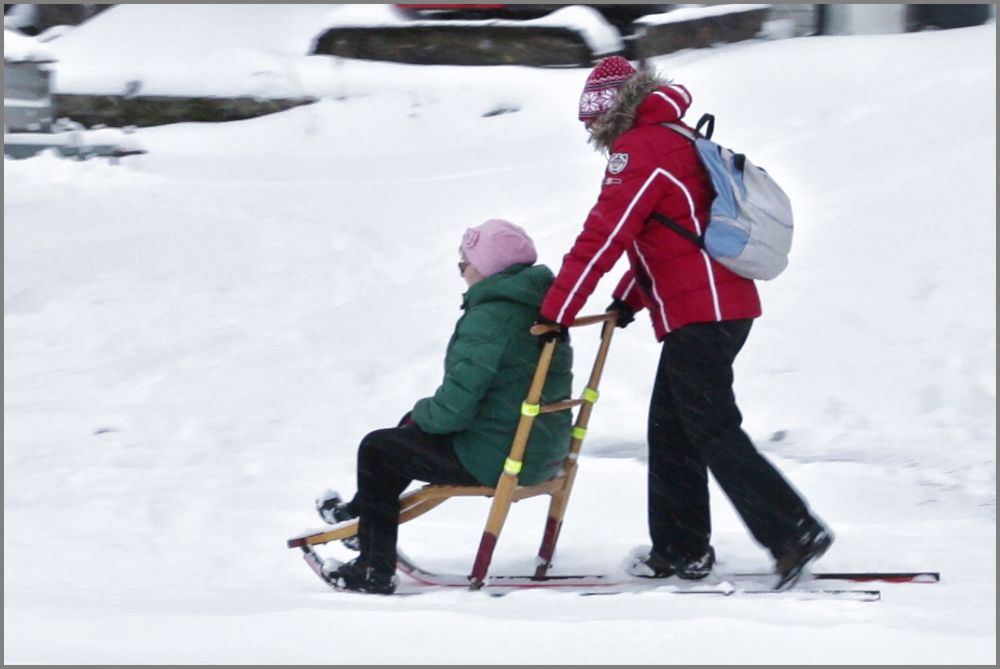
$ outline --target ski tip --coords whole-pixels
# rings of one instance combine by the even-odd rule
[[[890,583],[938,583],[940,579],[940,572],[926,571],[928,572],[847,572],[843,573],[831,572],[814,574],[812,578],[819,580],[841,580],[859,582],[866,582],[878,581]]]

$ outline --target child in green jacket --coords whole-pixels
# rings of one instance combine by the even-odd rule
[[[358,452],[357,495],[347,504],[332,490],[317,498],[317,509],[325,521],[332,523],[359,517],[357,545],[359,557],[326,573],[328,580],[340,589],[387,594],[395,591],[396,548],[400,494],[415,480],[443,484],[496,486],[519,420],[521,403],[526,395],[539,358],[538,341],[528,332],[554,277],[549,267],[534,264],[538,257],[533,243],[523,229],[505,220],[493,219],[465,232],[460,247],[459,271],[469,287],[463,298],[463,311],[446,350],[444,379],[434,394],[418,401],[397,427],[373,431],[362,440]],[[540,483],[556,475],[570,448],[571,413],[564,411],[536,417],[518,481],[525,486]],[[570,397],[572,353],[568,343],[557,346],[541,399],[546,404]]]

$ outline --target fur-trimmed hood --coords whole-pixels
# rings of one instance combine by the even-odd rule
[[[668,123],[680,120],[691,104],[691,96],[685,87],[661,78],[651,72],[641,71],[631,77],[621,88],[609,110],[594,121],[591,126],[591,136],[589,140],[598,149],[604,152],[609,152],[616,139],[628,130],[638,125]]]

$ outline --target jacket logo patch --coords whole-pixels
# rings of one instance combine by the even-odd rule
[[[608,169],[611,174],[620,174],[626,167],[630,156],[626,153],[615,153],[610,156],[608,163]]]

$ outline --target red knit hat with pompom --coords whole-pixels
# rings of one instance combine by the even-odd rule
[[[628,60],[621,56],[612,56],[603,59],[595,66],[588,77],[579,102],[579,119],[585,122],[589,121],[607,112],[613,104],[619,90],[637,71]]]

